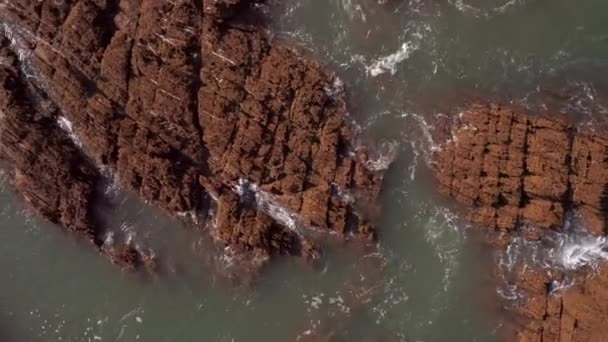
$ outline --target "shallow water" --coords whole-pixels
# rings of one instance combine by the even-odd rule
[[[0,337],[12,341],[294,341],[299,336],[317,332],[333,334],[345,341],[370,341],[373,337],[399,341],[490,341],[496,339],[500,321],[488,313],[494,289],[487,285],[488,264],[494,260],[479,250],[470,230],[444,206],[445,202],[434,193],[428,165],[433,145],[428,128],[436,115],[455,111],[475,97],[488,97],[539,109],[546,107],[581,119],[581,126],[594,127],[607,121],[604,99],[608,66],[608,2],[601,0],[509,0],[388,1],[383,7],[374,0],[285,0],[270,11],[276,35],[309,49],[325,64],[336,70],[349,92],[352,118],[361,125],[366,136],[383,145],[394,146],[398,155],[387,177],[382,200],[384,208],[377,251],[362,251],[353,246],[328,246],[323,267],[319,271],[290,259],[273,264],[253,288],[232,288],[213,270],[220,255],[194,227],[187,228],[117,189],[107,189],[107,202],[102,209],[109,228],[145,247],[152,247],[160,258],[163,272],[157,277],[123,274],[95,252],[53,226],[30,217],[3,178],[0,194],[0,267],[5,279],[0,284]]]

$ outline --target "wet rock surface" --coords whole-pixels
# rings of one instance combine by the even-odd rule
[[[115,249],[104,249],[104,230],[99,226],[94,213],[93,207],[98,185],[99,176],[97,168],[82,154],[79,148],[64,130],[61,112],[41,91],[27,84],[24,74],[19,70],[17,56],[9,49],[10,41],[3,39],[0,45],[0,106],[1,110],[0,139],[0,154],[4,160],[10,161],[9,174],[11,182],[15,189],[23,194],[27,207],[35,211],[53,223],[63,226],[89,242],[110,258],[111,262],[125,268],[133,268],[140,260],[139,252],[132,248],[130,259],[124,254],[114,254]],[[126,246],[118,245],[114,248],[122,249]]]
[[[3,49],[15,53],[12,68],[21,72],[23,81],[43,94],[67,123],[68,133],[59,129],[54,122],[41,124],[45,130],[54,129],[52,136],[61,143],[53,144],[29,132],[31,126],[3,127],[15,136],[16,142],[3,142],[3,158],[17,167],[30,168],[37,163],[65,181],[57,183],[57,191],[72,191],[65,204],[55,205],[44,198],[31,204],[46,217],[73,230],[81,230],[92,238],[100,238],[85,213],[94,198],[92,187],[97,178],[95,167],[108,168],[117,174],[122,185],[139,194],[142,199],[173,214],[204,211],[215,208],[215,224],[211,235],[233,255],[246,253],[257,267],[274,255],[285,254],[315,259],[319,251],[306,232],[311,229],[334,234],[342,238],[355,237],[374,240],[375,232],[368,219],[355,210],[359,203],[375,203],[379,192],[382,173],[367,168],[368,157],[364,149],[351,146],[357,134],[348,118],[339,80],[302,53],[281,42],[274,42],[252,18],[256,1],[203,1],[110,0],[40,1],[17,0],[0,2],[0,28],[9,43]],[[32,145],[46,144],[45,153],[57,154],[59,162],[21,161],[31,147],[17,145],[22,130]],[[118,248],[112,259],[124,259],[127,264],[137,264],[132,248]],[[35,198],[34,185],[16,180],[17,188],[29,198]],[[68,137],[70,131],[81,146],[80,150]],[[33,100],[23,92],[20,97],[24,103]],[[86,168],[80,178],[73,169]],[[30,178],[36,178],[36,169],[30,169]],[[59,174],[63,167],[73,171]]]
[[[569,122],[556,116],[541,116],[528,114],[514,108],[495,105],[477,105],[460,114],[451,130],[452,137],[440,148],[435,157],[439,190],[467,206],[472,222],[484,228],[490,237],[490,243],[504,249],[516,236],[527,240],[538,240],[554,231],[561,231],[565,225],[567,213],[572,212],[589,234],[605,235],[606,223],[605,210],[606,186],[608,182],[608,141],[602,133],[577,132]],[[607,331],[603,322],[608,316],[608,298],[605,293],[608,266],[601,262],[597,268],[587,267],[578,270],[570,279],[572,286],[560,288],[564,281],[564,274],[558,270],[549,270],[538,265],[525,265],[515,271],[513,284],[518,290],[517,303],[507,306],[515,330],[508,340],[531,341],[602,341]]]
[[[24,195],[26,203],[54,223],[63,225],[99,246],[100,237],[96,234],[90,200],[93,196],[97,174],[95,169],[80,153],[75,145],[61,129],[57,123],[56,109],[44,102],[43,98],[38,98],[39,108],[32,104],[25,95],[35,96],[35,89],[29,88],[23,82],[17,66],[17,57],[6,49],[9,43],[5,38],[0,47],[0,57],[2,61],[0,65],[0,97],[2,112],[2,123],[0,127],[1,156],[11,161],[11,172],[12,183]],[[81,198],[81,201],[72,201],[72,197]]]

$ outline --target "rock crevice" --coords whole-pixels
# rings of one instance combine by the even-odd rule
[[[436,157],[436,167],[440,191],[453,197],[458,201],[474,208],[470,218],[473,222],[502,231],[513,231],[525,224],[558,230],[563,226],[565,214],[569,209],[575,210],[589,231],[599,234],[603,234],[605,225],[601,208],[601,204],[608,181],[608,141],[600,135],[592,133],[576,133],[571,125],[558,117],[546,117],[527,115],[508,107],[480,105],[462,113],[459,118],[460,122],[454,132],[454,142],[446,144]]]
[[[365,149],[350,146],[357,132],[350,124],[343,94],[329,90],[340,82],[319,64],[282,42],[273,41],[254,19],[254,5],[262,2],[230,0],[205,2],[185,0],[167,2],[152,0],[100,0],[40,1],[19,0],[0,3],[0,22],[11,31],[3,33],[19,43],[2,48],[22,57],[17,63],[34,71],[36,77],[26,81],[41,90],[66,118],[83,148],[97,166],[112,169],[125,187],[137,193],[142,199],[163,209],[172,215],[216,208],[213,237],[234,253],[251,253],[255,260],[266,260],[277,253],[313,258],[319,254],[313,240],[288,228],[269,212],[240,196],[235,190],[243,182],[254,184],[258,190],[271,195],[276,204],[297,216],[302,226],[335,233],[343,238],[375,239],[375,231],[368,218],[355,209],[357,202],[346,201],[337,189],[350,192],[362,203],[375,203],[380,188],[381,172],[367,170]],[[5,155],[7,160],[14,163],[15,155]]]
[[[511,243],[516,236],[532,241],[564,228],[567,212],[575,212],[575,220],[590,234],[605,235],[607,223],[605,212],[608,177],[608,134],[597,132],[577,132],[570,123],[556,116],[549,117],[527,114],[508,106],[488,105],[477,105],[461,114],[452,130],[452,139],[446,142],[434,157],[439,190],[469,207],[471,221],[497,234],[489,234],[500,239],[491,242],[501,246]],[[608,266],[604,261],[596,269],[586,267],[577,271],[567,285],[562,271],[528,263],[513,272],[518,301],[509,307],[514,329],[508,340],[527,341],[602,341],[606,335],[605,320],[608,315],[608,297],[606,293]],[[499,278],[505,276],[497,269]]]

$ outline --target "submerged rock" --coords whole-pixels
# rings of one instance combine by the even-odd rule
[[[29,124],[10,128],[3,117],[3,129],[16,138],[47,146],[43,153],[57,155],[56,160],[19,161],[35,147],[3,140],[3,159],[25,169],[39,164],[57,184],[54,195],[30,202],[44,216],[73,230],[83,230],[93,239],[100,239],[93,222],[85,216],[94,201],[93,186],[97,179],[96,166],[114,170],[123,186],[172,215],[215,208],[215,221],[212,236],[235,254],[250,254],[258,267],[276,253],[315,259],[320,252],[307,233],[309,229],[331,233],[345,239],[351,237],[376,238],[368,217],[354,208],[377,201],[382,172],[368,169],[366,150],[352,146],[357,132],[350,123],[339,80],[307,56],[284,43],[273,41],[255,19],[255,6],[262,1],[202,1],[112,0],[38,1],[19,0],[0,3],[0,28],[7,42],[2,51],[15,54],[10,68],[19,70],[21,83],[39,91],[56,110],[51,120],[63,119],[64,131],[51,124],[41,136],[34,136]],[[131,265],[137,259],[129,247],[113,249],[112,260]],[[243,181],[255,185],[254,200],[237,192]],[[28,182],[16,178],[17,188],[29,198],[35,198]],[[31,95],[20,93],[20,100],[25,103],[34,101]],[[30,168],[30,179],[45,172]],[[42,115],[39,109],[28,109],[32,116]],[[285,215],[293,220],[294,226],[285,223]],[[11,109],[3,104],[1,111]],[[80,215],[76,220],[68,215]]]
[[[605,214],[608,177],[608,134],[578,132],[567,121],[557,117],[546,117],[527,114],[513,108],[494,105],[477,105],[461,114],[452,129],[452,136],[438,151],[435,157],[437,178],[440,191],[469,207],[471,221],[487,229],[495,245],[505,247],[515,238],[538,240],[564,228],[567,212],[574,212],[583,229],[591,234],[605,235],[607,220]],[[561,270],[544,265],[525,264],[513,271],[516,293],[511,300],[517,301],[508,307],[512,317],[513,334],[508,336],[508,340],[529,341],[602,341],[607,332],[604,322],[608,317],[608,263],[600,262],[598,267],[583,267],[570,276],[568,285]]]

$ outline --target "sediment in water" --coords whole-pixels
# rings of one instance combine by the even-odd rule
[[[488,105],[477,105],[459,115],[450,131],[449,140],[439,148],[435,156],[437,178],[440,191],[468,206],[470,220],[486,229],[491,243],[499,248],[508,248],[514,239],[539,240],[564,228],[567,214],[575,216],[576,221],[589,234],[604,235],[606,228],[606,187],[608,183],[608,134],[579,132],[565,119],[528,114],[508,106]],[[572,286],[556,292],[556,286],[563,282],[564,274],[561,269],[532,264],[519,265],[513,271],[513,282],[519,294],[518,303],[509,306],[515,327],[515,336],[509,337],[522,341],[600,341],[606,334],[605,320],[608,315],[608,297],[604,289],[608,284],[608,264],[602,262],[597,268],[583,267],[573,274]]]
[[[28,125],[11,125],[11,115],[4,115],[2,126],[15,141],[3,142],[3,157],[18,169],[28,170],[28,181],[24,181],[23,172],[15,172],[14,187],[28,197],[32,206],[45,217],[72,230],[81,231],[99,247],[101,239],[89,212],[94,200],[94,186],[99,177],[97,168],[114,170],[123,186],[172,215],[215,208],[213,236],[232,255],[259,267],[273,255],[284,254],[313,259],[319,254],[315,243],[306,232],[309,227],[345,238],[356,237],[373,240],[376,234],[367,216],[355,208],[361,203],[376,203],[383,171],[368,169],[365,149],[352,146],[357,133],[348,120],[347,109],[335,76],[285,43],[273,41],[252,18],[258,1],[197,1],[115,0],[35,1],[0,1],[0,23],[5,40],[2,52],[15,54],[10,68],[23,85],[39,91],[56,110],[47,121],[39,122],[41,133],[34,135]],[[255,185],[250,188],[271,198],[274,204],[298,218],[296,228],[285,224],[247,192],[237,191],[243,182]],[[142,257],[137,250],[116,248],[118,259],[131,266]],[[46,146],[43,152],[61,157],[21,161],[41,144]],[[11,111],[10,91],[4,93],[2,111]],[[18,108],[34,117],[43,115],[40,108]],[[37,178],[44,166],[50,179],[43,185]],[[17,95],[24,104],[35,101],[26,91]],[[66,126],[64,131],[56,123],[60,115]],[[51,189],[48,198],[41,197],[45,190]],[[18,120],[30,120],[20,115],[12,115]]]

